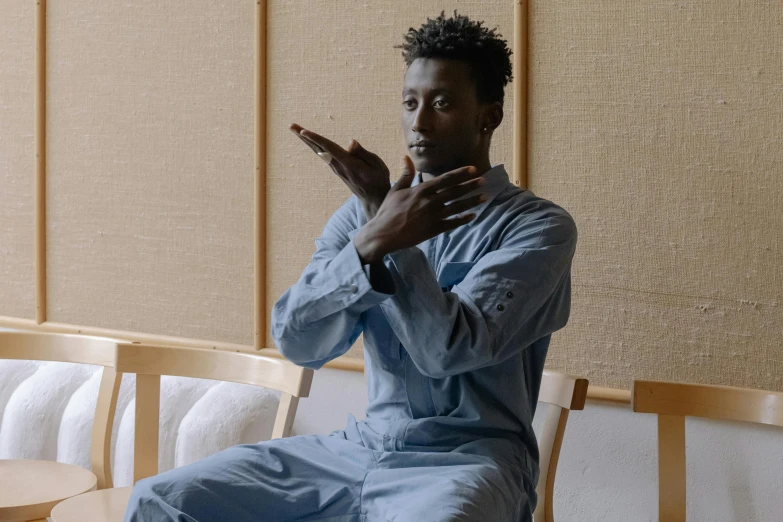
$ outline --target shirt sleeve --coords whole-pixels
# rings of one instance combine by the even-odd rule
[[[358,202],[354,196],[331,217],[322,234],[316,241],[316,251],[297,283],[290,288],[279,298],[272,311],[272,337],[280,352],[288,359],[296,364],[317,370],[327,362],[345,353],[356,340],[362,331],[361,316],[363,312],[387,299],[389,295],[373,289],[352,240],[358,231],[359,219],[356,211]]]
[[[386,317],[419,371],[432,378],[443,378],[497,364],[520,352],[537,340],[565,326],[570,312],[570,266],[576,248],[577,232],[572,217],[563,213],[519,225],[504,239],[500,248],[483,256],[475,263],[461,282],[448,291],[442,289],[424,253],[417,248],[409,248],[388,255],[387,265],[396,286],[396,293],[380,305]]]

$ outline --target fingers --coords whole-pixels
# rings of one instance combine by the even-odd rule
[[[440,224],[440,233],[447,232],[453,230],[473,221],[476,217],[476,213],[472,213],[464,216],[442,220]]]
[[[481,175],[474,166],[465,166],[440,175],[435,179],[422,183],[420,190],[426,194],[432,194],[453,186],[481,176]]]
[[[381,168],[385,165],[381,159],[375,154],[363,148],[363,147],[357,140],[351,140],[347,150],[349,154],[357,157],[372,166],[377,168]]]
[[[296,136],[316,153],[323,152],[323,150],[319,147],[304,137],[300,133],[301,127],[295,124],[291,124],[289,128]]]
[[[478,178],[475,178],[461,184],[447,188],[437,193],[433,198],[435,200],[444,203],[456,200],[464,196],[480,189],[485,183],[483,176]]]
[[[444,217],[454,216],[479,205],[487,200],[487,196],[482,194],[470,197],[463,200],[456,201],[450,204],[444,206],[441,212],[441,216]]]
[[[318,134],[308,130],[294,123],[288,127],[293,132],[318,155],[328,163],[332,165],[332,159],[336,159],[338,162],[342,162],[348,154],[342,147]]]
[[[302,137],[318,147],[323,151],[330,153],[335,158],[341,162],[348,153],[347,151],[332,141],[318,134],[303,128],[299,134]]]
[[[415,176],[415,168],[412,161],[409,156],[405,155],[404,160],[403,173],[399,179],[391,189],[391,191],[395,191],[410,188],[410,187]]]

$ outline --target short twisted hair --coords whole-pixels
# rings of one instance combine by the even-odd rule
[[[467,16],[458,15],[455,9],[453,18],[446,18],[443,11],[436,19],[429,19],[418,29],[410,28],[404,38],[404,43],[394,47],[402,49],[402,54],[408,67],[417,58],[430,58],[451,59],[465,62],[470,65],[479,100],[483,102],[504,102],[504,87],[512,80],[512,67],[510,57],[512,53],[502,35],[483,26],[483,22],[470,20]]]

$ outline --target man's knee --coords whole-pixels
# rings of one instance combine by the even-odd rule
[[[133,488],[125,515],[125,522],[158,521],[162,522],[192,520],[191,518],[181,518],[183,505],[187,500],[187,492],[178,490],[173,485],[172,480],[167,477],[163,474],[140,480]]]

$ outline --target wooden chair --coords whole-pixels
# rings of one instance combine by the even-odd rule
[[[537,488],[538,502],[534,516],[534,522],[553,522],[553,501],[555,477],[562,443],[570,410],[584,410],[588,386],[588,380],[545,370],[543,375],[538,402],[552,405],[547,410],[541,435],[538,440],[540,473]]]
[[[158,448],[161,375],[166,375],[210,379],[255,385],[278,390],[282,392],[272,437],[277,438],[289,436],[300,397],[308,397],[313,375],[312,370],[300,368],[286,361],[245,353],[131,344],[118,344],[116,351],[115,369],[118,374],[136,373],[136,394],[134,440],[134,482],[158,474]],[[55,507],[51,515],[53,522],[121,522],[132,490],[128,487],[95,491],[69,499]]]
[[[103,366],[102,375],[93,428],[91,452],[92,472],[77,466],[49,461],[27,460],[0,460],[0,522],[46,519],[56,504],[68,498],[96,489],[111,487],[110,454],[111,432],[121,380],[113,368],[116,349],[119,341],[110,339],[75,335],[17,332],[0,332],[0,359],[10,359],[67,362]]]
[[[783,427],[783,394],[754,389],[747,389],[722,386],[646,381],[635,381],[632,396],[633,411],[658,414],[659,520],[667,522],[684,522],[686,518],[686,487],[685,420],[687,416],[767,424]]]

